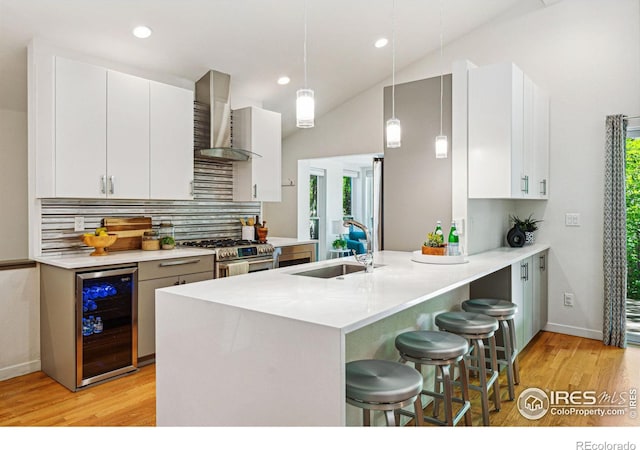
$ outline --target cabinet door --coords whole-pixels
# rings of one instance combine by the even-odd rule
[[[104,197],[106,193],[106,92],[106,69],[79,62],[56,57],[55,62],[55,197],[89,198]]]
[[[517,311],[514,318],[516,341],[518,351],[521,351],[525,345],[524,321],[525,311],[525,292],[524,261],[512,264],[511,269],[511,301],[517,305]]]
[[[523,146],[523,72],[512,64],[496,64],[469,70],[468,90],[469,188],[469,198],[522,198],[521,181]]]
[[[532,332],[534,336],[546,326],[548,314],[548,274],[547,270],[548,258],[548,252],[542,252],[534,257],[533,286],[533,327]]]
[[[534,297],[533,280],[535,268],[533,264],[534,258],[530,257],[520,262],[523,270],[523,342],[522,340],[521,349],[525,347],[535,334],[533,330],[535,313],[534,306]]]
[[[156,82],[150,81],[150,198],[155,199],[192,199],[193,165],[193,92],[189,90]]]
[[[549,190],[549,98],[547,93],[543,91],[540,87],[534,85],[533,96],[533,126],[532,141],[533,160],[535,179],[535,185],[531,187],[537,192],[536,198],[547,199]]]
[[[109,70],[108,74],[107,113],[107,196],[111,198],[123,198],[144,199],[149,198],[149,81],[141,78]]]
[[[138,283],[138,357],[144,357],[155,353],[155,290],[160,288],[167,287],[179,284],[179,277],[169,277],[142,281]]]
[[[212,270],[207,272],[203,272],[191,274],[183,275],[180,278],[180,284],[185,284],[214,279],[213,278],[213,274]]]
[[[534,198],[538,197],[538,190],[537,180],[534,171],[534,119],[535,115],[534,106],[534,94],[535,86],[530,78],[525,75],[523,77],[523,141],[522,164],[520,173],[521,185],[520,190],[522,198]]]
[[[234,111],[234,128],[233,137],[234,147],[249,150],[260,155],[248,161],[234,162],[233,167],[234,182],[233,187],[233,201],[281,201],[281,114],[253,107],[249,107]]]
[[[253,123],[252,151],[262,155],[262,158],[257,158],[253,160],[252,176],[255,187],[256,200],[263,201],[281,201],[281,115],[275,112],[263,110],[255,108],[254,111],[256,117]]]

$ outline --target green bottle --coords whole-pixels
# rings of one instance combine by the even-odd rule
[[[452,221],[449,236],[448,238],[447,253],[450,256],[459,256],[459,239],[457,230],[455,225],[455,221]]]
[[[443,232],[441,226],[441,221],[437,221],[436,227],[434,233],[436,235],[443,235]]]

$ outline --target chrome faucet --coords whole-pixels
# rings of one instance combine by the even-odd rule
[[[359,222],[351,219],[346,219],[348,220],[344,220],[343,225],[345,227],[352,225],[361,229],[365,233],[367,245],[365,254],[354,254],[355,258],[357,261],[365,266],[365,273],[372,273],[373,271],[374,265],[372,247],[371,235],[369,230],[366,226]]]

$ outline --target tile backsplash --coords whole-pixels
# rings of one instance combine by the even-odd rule
[[[101,220],[105,217],[135,217],[142,216],[151,217],[155,228],[160,222],[171,221],[175,227],[176,240],[219,238],[240,238],[241,232],[239,218],[260,215],[260,202],[232,202],[232,163],[200,159],[196,159],[194,166],[194,200],[177,201],[151,200],[77,199],[42,199],[42,255],[83,253],[91,250],[81,242],[80,237],[84,232],[74,232],[74,217],[83,217],[85,222],[85,230],[93,230],[101,225]]]

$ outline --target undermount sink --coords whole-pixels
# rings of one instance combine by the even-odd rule
[[[366,268],[360,264],[350,264],[342,263],[305,271],[292,273],[292,275],[297,275],[329,279],[357,272],[363,272]],[[381,266],[374,263],[374,268]]]

